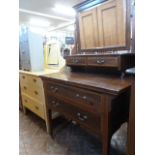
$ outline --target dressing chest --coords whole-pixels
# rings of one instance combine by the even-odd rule
[[[134,66],[134,54],[130,47],[132,47],[131,42],[132,34],[131,36],[130,17],[130,0],[89,0],[79,4],[74,7],[77,12],[75,27],[76,27],[75,34],[75,47],[72,52],[72,54],[66,57],[66,61],[67,69],[58,73],[51,74],[40,76],[43,81],[47,112],[47,118],[50,133],[53,134],[52,121],[49,116],[55,111],[66,117],[67,119],[75,121],[82,127],[89,131],[94,133],[101,138],[103,149],[103,155],[110,155],[110,142],[112,135],[120,126],[123,122],[128,121],[129,114],[130,94],[131,81],[124,77],[123,74],[126,69]]]

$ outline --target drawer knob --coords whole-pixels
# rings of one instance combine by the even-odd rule
[[[26,102],[24,103],[27,103],[27,99],[23,100]]]
[[[40,108],[37,106],[35,106],[35,109],[38,110]]]
[[[77,94],[76,93],[76,97],[79,97],[81,95]]]
[[[25,79],[25,76],[22,76],[23,79]]]
[[[36,91],[34,91],[35,95],[38,95],[38,92]]]
[[[33,82],[36,82],[38,80],[34,79],[33,78]]]
[[[28,87],[24,86],[24,89],[27,90],[27,88]]]

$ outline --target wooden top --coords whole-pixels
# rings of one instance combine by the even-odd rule
[[[81,87],[92,90],[102,93],[107,93],[115,95],[117,95],[121,93],[127,89],[131,86],[131,81],[127,79],[121,79],[120,77],[116,76],[102,75],[98,75],[90,73],[85,73],[67,72],[69,73],[61,72],[57,72],[59,73],[55,73],[41,76],[42,79],[45,80],[50,80],[61,83],[61,82],[64,83],[64,82],[72,86]]]
[[[43,75],[48,74],[59,72],[59,70],[47,69],[45,69],[41,71],[35,71],[37,72],[32,71],[34,72],[30,71],[19,70],[19,73],[22,73],[32,75],[39,76]]]

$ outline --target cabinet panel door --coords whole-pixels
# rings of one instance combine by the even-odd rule
[[[99,33],[99,46],[102,47],[110,47],[125,46],[126,44],[126,0],[109,0],[97,8],[98,23]]]
[[[98,46],[98,34],[97,21],[96,8],[90,10],[89,11],[83,12],[79,14],[79,25],[80,37],[81,49],[87,49],[94,48]]]

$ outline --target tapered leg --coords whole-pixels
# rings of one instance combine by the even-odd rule
[[[52,114],[51,110],[48,109],[47,111],[47,115],[46,124],[48,134],[50,134],[53,139],[53,134],[52,123],[52,119],[51,118]]]

